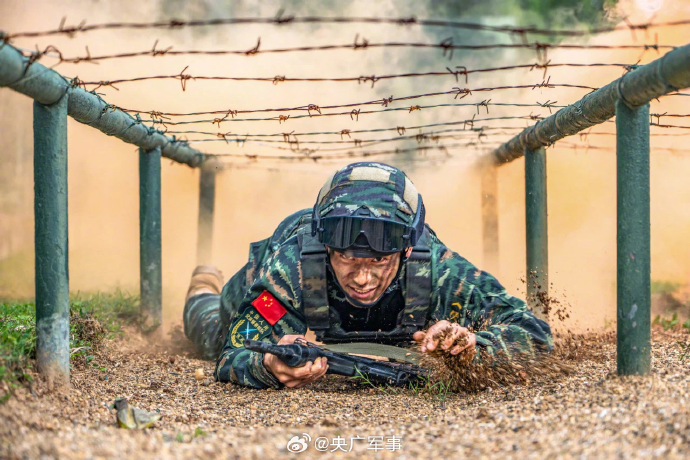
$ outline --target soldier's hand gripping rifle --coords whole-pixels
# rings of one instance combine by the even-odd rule
[[[420,378],[427,377],[429,372],[423,368],[409,364],[377,360],[360,356],[341,353],[332,352],[317,345],[303,340],[287,345],[276,345],[264,342],[252,340],[245,340],[244,345],[246,349],[262,353],[270,353],[276,356],[290,367],[300,367],[309,361],[313,363],[316,358],[324,356],[327,360],[328,368],[327,373],[343,375],[350,377],[362,376],[373,382],[378,383],[399,386],[403,386]]]

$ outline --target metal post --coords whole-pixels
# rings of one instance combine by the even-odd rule
[[[140,204],[140,294],[141,298],[140,313],[143,323],[150,328],[157,328],[162,322],[162,283],[161,242],[161,151],[159,147],[148,151],[140,149],[139,156]]]
[[[34,168],[35,200],[34,206],[35,218],[35,274],[36,294],[37,366],[39,371],[58,384],[68,384],[70,379],[69,360],[69,295],[68,250],[67,131],[67,118],[68,96],[64,94],[57,103],[47,106],[34,101]]]
[[[481,169],[481,200],[482,222],[483,260],[484,261],[485,269],[493,273],[497,272],[499,268],[499,254],[498,221],[497,198],[498,194],[497,175],[497,167],[494,163],[483,165]]]
[[[213,235],[213,227],[215,200],[215,192],[217,165],[212,161],[205,161],[200,168],[199,189],[199,204],[197,246],[197,263],[198,265],[211,263]]]
[[[535,150],[525,150],[525,187],[526,223],[527,301],[535,315],[543,319],[547,319],[549,307],[548,292],[548,227],[547,208],[546,155],[543,147]]]
[[[650,190],[649,161],[649,104],[633,108],[627,106],[623,101],[619,100],[616,105],[617,153],[617,358],[617,368],[620,375],[641,375],[648,374],[650,369],[650,310],[651,302],[650,279]]]
[[[69,88],[68,114],[74,119],[146,150],[150,150],[158,146],[162,148],[162,155],[195,168],[201,163],[203,156],[200,152],[189,147],[187,143],[170,138],[157,131],[151,131],[150,127],[122,111],[112,106],[99,96],[80,87],[70,84],[69,79],[46,67],[32,57],[24,56],[23,52],[0,40],[0,87],[6,86],[43,104],[50,105],[59,100]]]
[[[565,137],[582,131],[587,128],[606,121],[615,114],[615,103],[621,97],[632,106],[641,106],[664,94],[690,87],[690,43],[671,50],[662,57],[645,65],[637,67],[619,78],[563,108],[546,118],[527,128],[492,152],[493,160],[499,163],[506,163],[522,156],[525,149],[534,149],[551,144]]]

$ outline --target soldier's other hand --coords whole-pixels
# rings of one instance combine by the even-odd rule
[[[418,331],[414,333],[413,338],[420,344],[420,348],[423,353],[433,352],[439,349],[444,351],[448,351],[453,355],[457,355],[465,351],[470,352],[474,354],[476,343],[476,335],[457,323],[452,323],[446,320],[442,320],[434,324],[426,331]]]
[[[313,363],[310,361],[303,366],[299,367],[290,367],[273,354],[265,353],[263,360],[264,367],[270,372],[283,384],[289,388],[300,388],[323,376],[326,372],[328,368],[327,359],[322,357],[316,359]],[[296,339],[300,338],[304,339],[304,335],[285,335],[279,340],[278,345],[286,345],[294,343]]]

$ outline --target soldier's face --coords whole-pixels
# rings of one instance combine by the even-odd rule
[[[331,250],[329,252],[331,265],[338,282],[350,297],[364,304],[372,304],[379,300],[396,275],[401,259],[399,252],[385,257],[367,258],[354,257],[346,252],[339,252]]]

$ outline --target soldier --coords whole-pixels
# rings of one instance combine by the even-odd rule
[[[243,348],[245,338],[281,344],[291,343],[311,330],[322,343],[367,342],[402,345],[418,342],[423,353],[440,348],[454,354],[464,353],[477,362],[495,354],[531,353],[550,350],[553,345],[550,327],[531,313],[523,301],[510,295],[497,280],[445,246],[425,222],[425,211],[421,196],[407,176],[399,169],[380,163],[362,162],[349,165],[333,174],[320,190],[314,208],[300,211],[285,219],[270,238],[252,244],[248,263],[221,288],[223,276],[212,266],[199,266],[194,272],[184,311],[185,332],[208,359],[217,358],[215,378],[257,388],[301,387],[326,374],[328,363],[320,359],[298,368],[289,367],[272,354],[263,355]]]

